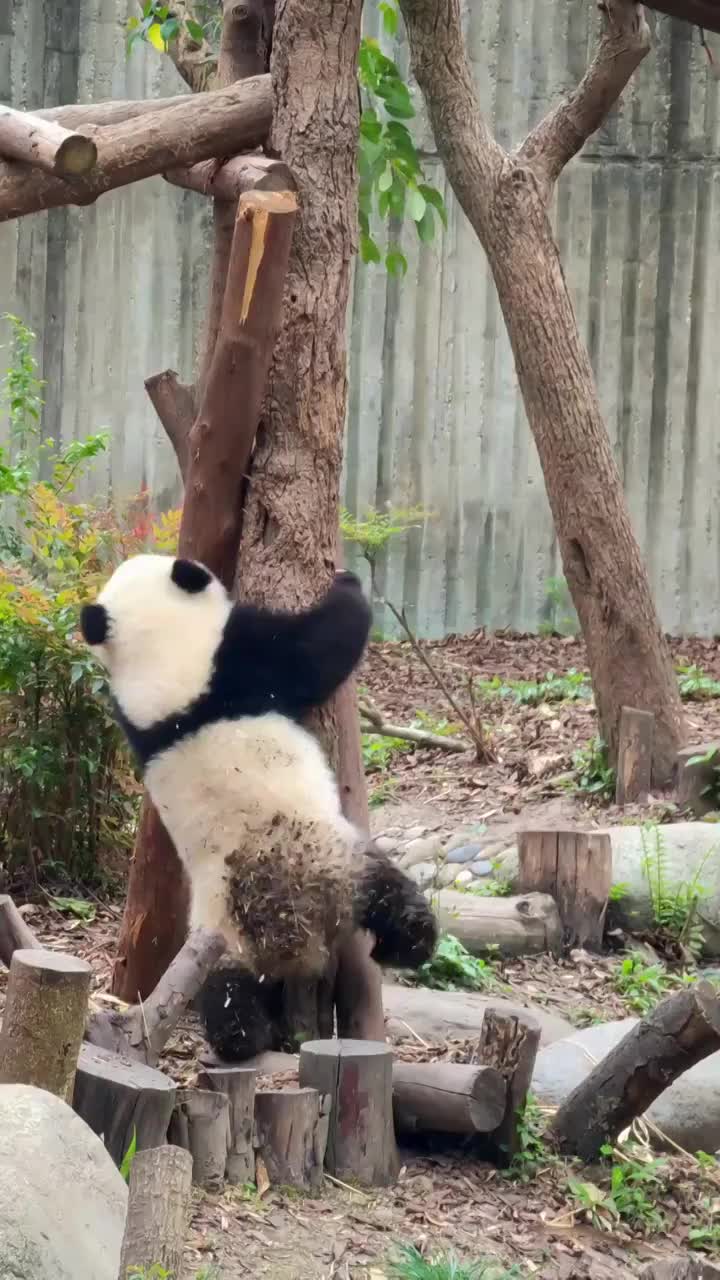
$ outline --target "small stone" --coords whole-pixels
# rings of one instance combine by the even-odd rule
[[[430,837],[413,839],[406,845],[400,860],[400,866],[404,869],[408,869],[416,863],[431,860],[439,860],[441,856],[441,847],[438,838]]]
[[[493,871],[493,867],[491,863],[482,859],[481,861],[473,862],[469,868],[475,878],[483,878],[491,875]]]
[[[425,836],[427,828],[424,826],[416,826],[408,829],[405,833],[405,840],[410,841],[415,840]]]
[[[375,839],[374,843],[379,852],[389,855],[398,853],[398,844],[397,840],[389,836],[380,836]]]
[[[472,883],[474,877],[472,873],[469,869],[466,868],[462,870],[455,876],[454,883],[459,886],[466,886]]]
[[[461,864],[471,862],[482,851],[480,845],[472,843],[449,849],[446,853],[448,863]]]
[[[426,861],[422,861],[414,864],[407,869],[408,876],[417,884],[419,888],[425,888],[432,884],[436,876],[437,868],[435,863]]]
[[[437,876],[437,882],[440,887],[447,887],[455,883],[458,871],[457,866],[448,863],[440,866]]]

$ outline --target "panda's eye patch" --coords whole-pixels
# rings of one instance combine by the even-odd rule
[[[211,575],[202,565],[183,558],[178,558],[174,561],[171,573],[171,581],[181,589],[191,594],[195,594],[204,590],[211,582]]]
[[[80,625],[82,634],[87,644],[91,646],[101,645],[106,641],[109,629],[107,612],[104,606],[100,604],[89,604],[82,607],[80,618]]]

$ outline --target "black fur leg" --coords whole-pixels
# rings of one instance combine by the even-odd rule
[[[281,1007],[279,984],[260,982],[245,970],[221,967],[209,976],[199,996],[199,1010],[208,1043],[217,1056],[228,1062],[241,1062],[275,1047],[277,1039],[276,1020]]]
[[[354,905],[355,926],[371,931],[377,941],[371,956],[378,964],[403,968],[417,968],[431,958],[437,942],[438,932],[435,916],[428,902],[413,882],[384,855],[371,847],[366,852],[366,865],[362,873]]]

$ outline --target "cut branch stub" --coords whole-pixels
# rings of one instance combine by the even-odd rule
[[[163,175],[169,183],[217,199],[232,201],[254,190],[282,192],[295,190],[296,185],[290,169],[282,161],[259,155],[237,156],[225,162],[210,160],[192,166],[170,170]]]
[[[395,1139],[392,1099],[392,1050],[387,1044],[349,1040],[324,1040],[301,1045],[299,1077],[301,1086],[309,1086],[330,1097],[330,1126],[327,1145],[326,1166],[331,1173],[342,1179],[350,1178],[368,1186],[387,1186],[397,1178],[399,1162]]]
[[[12,957],[0,1041],[0,1083],[18,1083],[32,1085],[55,1094],[67,1102],[71,1102],[79,1051],[84,1031],[91,976],[90,966],[83,960],[60,953],[36,950],[16,950]]]
[[[92,137],[70,131],[58,124],[30,113],[21,112],[0,104],[0,156],[25,162],[48,173],[63,177],[77,177],[88,173],[95,166],[97,159],[97,147]]]
[[[605,916],[612,879],[612,851],[610,837],[605,833],[588,833],[568,831],[528,831],[520,834],[518,839],[519,861],[518,887],[527,892],[534,891],[550,894],[556,901],[563,927],[565,945],[599,949],[602,943]]]
[[[488,1008],[485,1013],[477,1053],[478,1060],[485,1065],[495,1067],[506,1080],[507,1092],[504,1116],[491,1138],[496,1160],[502,1166],[508,1166],[521,1146],[519,1128],[531,1081],[541,1033],[539,1026],[530,1015],[507,1014],[496,1008]]]
[[[604,1143],[615,1141],[620,1132],[647,1109],[651,1104],[675,1079],[701,1060],[720,1049],[720,1000],[709,982],[701,982],[691,988],[678,992],[661,1003],[635,1026],[590,1073],[557,1110],[553,1123],[553,1130],[561,1150],[587,1161],[595,1159]]]

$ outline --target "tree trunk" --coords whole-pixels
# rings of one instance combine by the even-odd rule
[[[27,1084],[55,1094],[70,1104],[72,1097],[79,1052],[84,1030],[91,976],[91,968],[84,960],[58,952],[18,949],[12,955],[0,1040],[0,1083]]]
[[[612,759],[616,759],[621,709],[625,704],[654,713],[653,784],[659,787],[671,782],[677,752],[684,740],[684,720],[677,683],[652,599],[647,573],[631,526],[621,482],[602,417],[589,356],[582,340],[547,214],[532,171],[510,163],[497,182],[491,223],[483,237],[513,350],[521,392],[540,459],[567,581],[585,638],[600,726]]]

